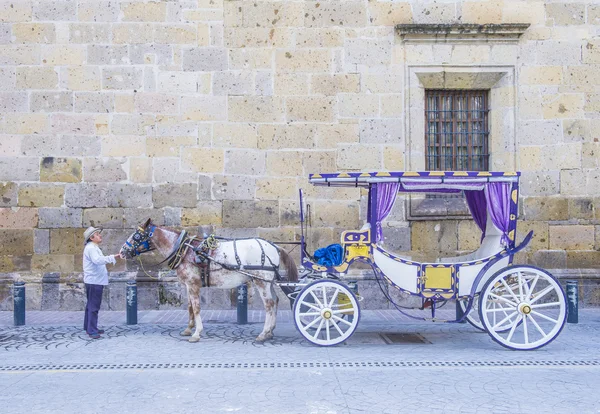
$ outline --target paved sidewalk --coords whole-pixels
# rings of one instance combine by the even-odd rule
[[[0,405],[2,413],[21,413],[26,406],[33,412],[141,412],[338,413],[413,413],[426,411],[459,413],[536,413],[541,412],[600,413],[600,309],[581,309],[579,324],[566,326],[562,334],[551,344],[537,351],[517,352],[507,350],[467,324],[414,323],[402,317],[395,311],[364,311],[357,331],[345,344],[328,348],[316,347],[304,341],[291,321],[291,311],[280,311],[275,340],[258,344],[253,340],[262,328],[263,312],[250,311],[248,325],[236,325],[236,311],[204,311],[205,330],[199,343],[192,344],[179,334],[187,319],[186,311],[144,311],[139,313],[140,325],[126,326],[124,312],[101,312],[100,321],[107,331],[101,340],[91,341],[80,328],[83,312],[27,312],[28,326],[12,327],[12,312],[0,312]],[[425,342],[392,342],[395,333],[408,338],[423,338]]]

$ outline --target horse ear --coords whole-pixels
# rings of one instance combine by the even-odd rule
[[[143,227],[145,229],[149,226],[151,222],[151,218],[148,218]]]

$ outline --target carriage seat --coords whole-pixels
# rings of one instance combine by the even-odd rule
[[[479,248],[475,251],[465,255],[454,257],[440,258],[436,261],[439,263],[453,263],[474,261],[486,258],[494,255],[505,249],[501,242],[502,238],[502,232],[494,226],[489,216],[486,225],[486,234]]]

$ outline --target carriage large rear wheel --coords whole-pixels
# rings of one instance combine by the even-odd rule
[[[563,329],[567,316],[566,296],[557,279],[545,270],[531,266],[523,265],[514,265],[499,271],[487,281],[480,296],[479,318],[493,340],[505,347],[514,350],[533,350],[546,345],[555,339]]]
[[[336,345],[348,339],[355,331],[360,318],[360,311],[357,299],[353,292],[343,284],[337,281],[324,279],[315,281],[305,287],[296,298],[294,306],[294,320],[297,328],[303,337],[315,345],[326,346]]]

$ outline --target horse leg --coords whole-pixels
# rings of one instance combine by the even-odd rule
[[[273,338],[273,332],[275,328],[276,321],[277,301],[277,295],[273,296],[274,290],[270,283],[260,280],[254,280],[254,284],[263,302],[265,309],[265,323],[262,331],[255,340],[261,342]]]
[[[269,286],[271,297],[274,298],[273,315],[272,324],[270,329],[267,333],[267,335],[268,339],[272,339],[274,335],[274,330],[276,326],[277,311],[278,309],[279,297],[278,297],[273,283],[270,283]]]
[[[188,325],[186,329],[179,334],[182,336],[191,336],[192,334],[192,329],[193,329],[195,325],[195,321],[193,309],[191,302],[189,299],[188,300],[188,310],[189,316]],[[189,288],[188,291],[188,298],[189,298],[190,297]]]
[[[192,307],[196,327],[195,331],[188,341],[191,342],[198,342],[200,339],[200,335],[203,330],[203,325],[201,320],[200,311],[200,287],[198,283],[198,285],[192,284],[189,288],[189,301]]]

